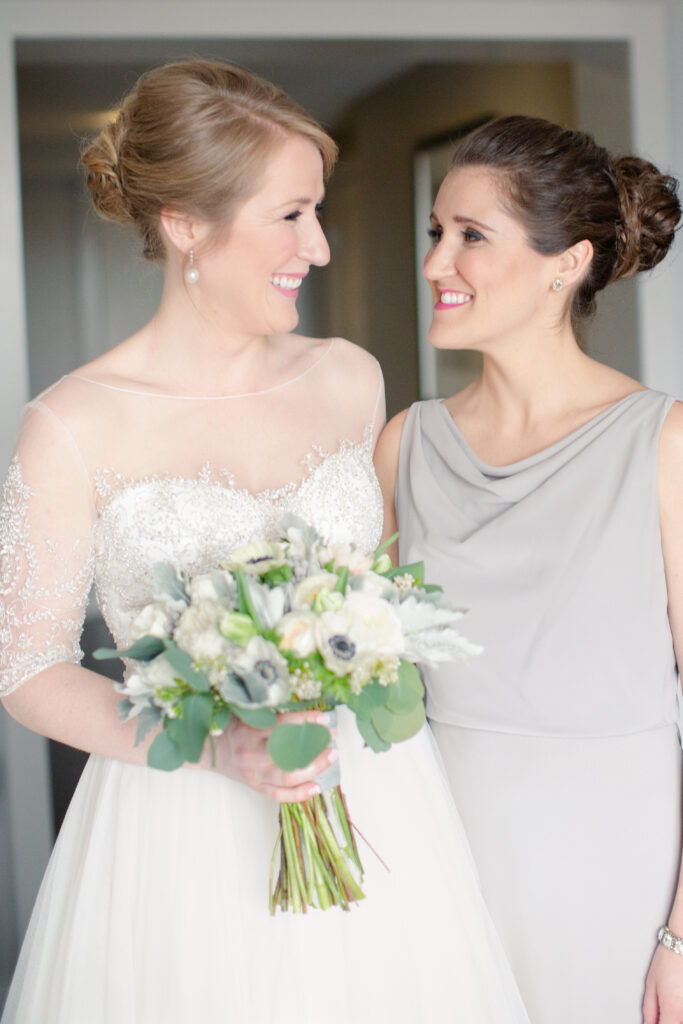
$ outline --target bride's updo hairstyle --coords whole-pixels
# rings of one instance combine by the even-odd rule
[[[288,136],[308,138],[321,153],[325,178],[330,174],[336,160],[337,146],[317,122],[275,85],[243,69],[211,60],[195,59],[168,64],[146,72],[124,98],[118,114],[83,151],[82,158],[95,208],[103,218],[116,222],[134,222],[143,237],[145,257],[151,260],[164,259],[164,247],[159,229],[159,213],[164,208],[215,223],[218,232],[227,225],[236,208],[258,190],[270,159]]]
[[[465,137],[456,148],[450,170],[477,165],[495,174],[506,210],[523,226],[530,246],[540,254],[555,255],[586,238],[593,244],[594,256],[572,299],[571,316],[575,323],[595,310],[595,295],[609,283],[655,267],[665,256],[672,243],[681,212],[675,178],[662,173],[650,162],[634,156],[614,157],[597,144],[590,134],[564,128],[542,119],[523,116],[508,116],[489,121]]]

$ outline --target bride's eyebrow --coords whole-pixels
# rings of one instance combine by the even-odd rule
[[[325,197],[324,194],[317,200],[309,196],[296,198],[293,198],[279,205],[276,209],[282,209],[292,205],[305,206],[313,204],[317,206],[323,202]]]

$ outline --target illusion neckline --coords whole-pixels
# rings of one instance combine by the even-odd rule
[[[148,398],[169,399],[173,400],[202,402],[221,401],[258,397],[283,389],[307,376],[326,358],[334,346],[335,338],[330,338],[327,346],[321,354],[313,363],[300,373],[295,376],[270,387],[255,391],[216,395],[188,395],[148,391],[141,389],[123,387],[99,381],[75,372],[64,375],[63,379],[73,379],[83,381],[105,389]]]
[[[436,404],[441,407],[448,423],[460,445],[476,467],[489,476],[504,476],[511,472],[517,471],[551,456],[576,440],[607,417],[638,396],[645,394],[652,393],[651,389],[643,387],[629,393],[605,408],[553,443],[521,459],[509,463],[493,464],[487,462],[478,455],[471,446],[458,426],[445,404],[445,399],[437,399]]]

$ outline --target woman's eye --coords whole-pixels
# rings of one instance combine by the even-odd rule
[[[301,215],[301,210],[297,210],[285,216],[284,220],[291,221],[296,221]]]
[[[463,231],[463,236],[466,242],[470,243],[484,240],[484,236],[474,229],[468,228]]]
[[[428,236],[433,244],[437,244],[441,239],[442,235],[442,231],[440,228],[432,227],[427,230]]]
[[[316,204],[315,209],[315,213],[317,217],[320,217],[323,211],[324,207],[324,203],[320,203]]]

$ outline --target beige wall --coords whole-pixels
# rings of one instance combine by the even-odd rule
[[[376,90],[351,110],[340,132],[342,161],[329,188],[327,223],[334,257],[325,275],[327,329],[361,343],[375,354],[385,370],[389,413],[407,406],[418,397],[413,191],[413,155],[418,143],[489,113],[525,113],[575,125],[573,66],[567,63],[532,63],[509,65],[430,65],[405,74]]]

